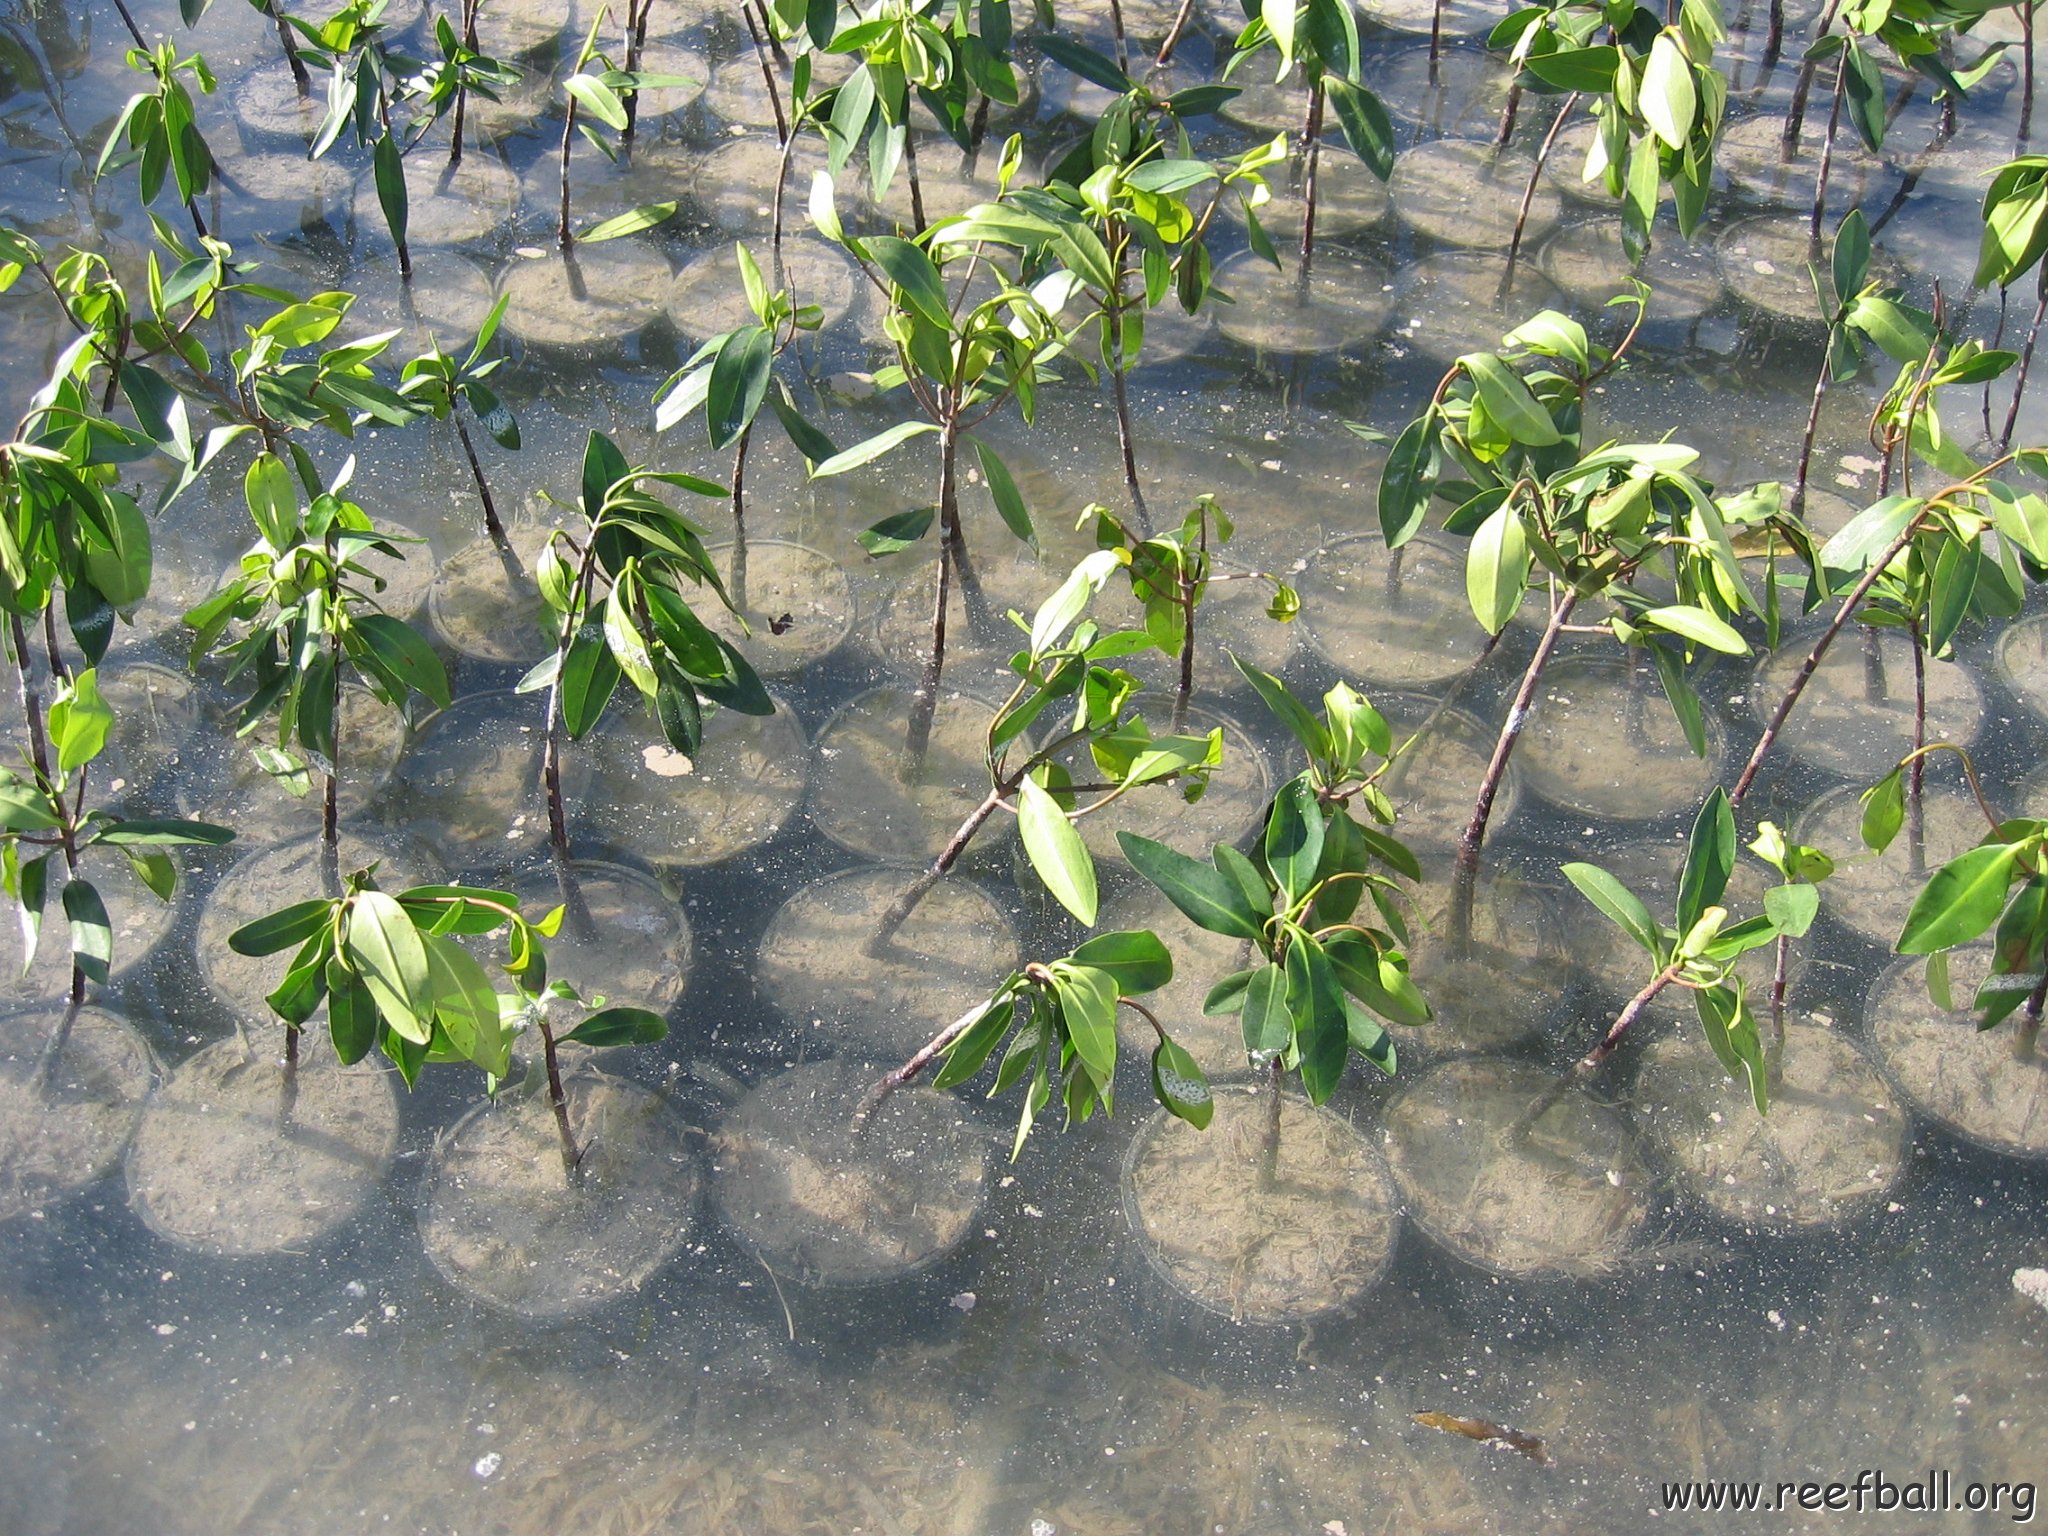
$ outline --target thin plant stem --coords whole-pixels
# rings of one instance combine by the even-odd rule
[[[751,10],[743,6],[742,15],[748,30],[774,117],[779,143],[786,146],[789,142],[791,129],[782,101],[780,86],[763,37]]]
[[[578,108],[576,99],[569,97],[559,152],[559,210],[557,240],[559,247],[566,252],[573,246],[573,237],[570,225],[570,159]]]
[[[1510,275],[1518,257],[1526,229],[1526,225],[1540,178],[1563,127],[1577,106],[1580,94],[1574,91],[1565,101],[1540,147],[1521,198],[1507,259]]]
[[[986,1002],[980,1002],[943,1028],[901,1065],[880,1079],[856,1111],[852,1121],[855,1131],[861,1130],[893,1092],[911,1082],[975,1023],[986,1010]]]
[[[1816,243],[1820,240],[1825,208],[1825,200],[1844,93],[1848,50],[1845,46],[1839,58],[1828,125],[1823,142],[1809,223],[1810,240]]]
[[[462,415],[462,405],[458,394],[450,412],[479,496],[486,532],[501,554],[517,560],[497,510],[475,446]]]
[[[2022,31],[2022,100],[2017,132],[2017,143],[2024,147],[2030,140],[2035,85],[2034,48],[2035,0],[2023,0],[2018,8]]]
[[[941,531],[941,560],[931,627],[931,646],[914,702],[906,738],[906,754],[911,771],[921,771],[937,704],[944,663],[947,611],[955,565],[964,551],[964,540],[960,535],[956,484],[957,426],[950,416],[941,428],[941,464],[939,496]]]
[[[1303,217],[1299,253],[1299,280],[1306,287],[1313,261],[1317,204],[1319,159],[1325,104],[1324,82],[1319,74],[1312,86],[1304,127]]]
[[[2015,429],[2021,401],[2030,371],[2032,359],[2044,319],[2048,314],[2048,263],[2042,263],[2037,281],[2037,304],[2030,323],[2005,421],[1996,446],[2002,452],[2010,445]]]
[[[1276,1055],[1271,1062],[1268,1072],[1268,1090],[1266,1100],[1266,1115],[1259,1165],[1259,1188],[1269,1193],[1277,1187],[1278,1179],[1281,1114],[1281,1084],[1284,1068],[1282,1057]]]
[[[1498,128],[1492,143],[1496,150],[1504,149],[1511,141],[1517,122],[1522,93],[1522,88],[1518,77],[1510,86],[1503,105]]]
[[[1480,857],[1491,810],[1517,742],[1528,720],[1537,688],[1577,600],[1577,592],[1568,589],[1555,600],[1546,627],[1525,671],[1502,727],[1459,844],[1454,867],[1452,930],[1455,942],[1462,944],[1469,936],[1472,905],[1480,863]]]
[[[1118,69],[1128,77],[1130,71],[1127,38],[1120,0],[1109,0],[1115,55]]]
[[[1156,65],[1162,68],[1169,64],[1181,37],[1191,20],[1195,7],[1195,0],[1183,0],[1155,58]]]
[[[1116,243],[1115,278],[1107,309],[1111,355],[1107,360],[1112,386],[1123,472],[1134,518],[1143,533],[1150,534],[1149,514],[1137,472],[1124,357],[1124,316],[1127,303],[1122,287],[1128,272],[1128,247],[1120,227],[1113,225],[1112,233]]]
[[[545,1016],[536,1015],[536,1025],[541,1036],[550,1103],[556,1125],[565,1175],[573,1186],[581,1186],[583,1175],[583,1155],[586,1149],[578,1147],[570,1122],[566,1097],[559,1065],[556,1040]]]
[[[731,500],[734,534],[728,584],[735,609],[744,612],[747,602],[747,545],[745,511],[745,484],[746,466],[753,422],[749,421],[740,433],[735,450]]]
[[[1784,158],[1788,160],[1797,153],[1807,104],[1819,61],[1807,59],[1802,62],[1791,97],[1781,141]],[[1817,38],[1828,34],[1842,0],[1828,0],[1812,34]]]

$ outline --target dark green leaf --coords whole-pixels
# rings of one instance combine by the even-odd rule
[[[1681,934],[1690,930],[1707,908],[1720,904],[1735,865],[1737,842],[1733,812],[1726,792],[1717,784],[1696,818],[1680,875],[1676,927]]]
[[[667,1025],[662,1016],[645,1008],[614,1006],[592,1013],[561,1039],[599,1048],[657,1043],[666,1037]]]
[[[1091,937],[1074,950],[1071,957],[1074,962],[1102,971],[1113,979],[1120,996],[1137,996],[1166,986],[1173,979],[1173,962],[1169,951],[1156,935],[1146,930],[1108,932]]]
[[[1126,831],[1117,832],[1118,844],[1134,870],[1163,893],[1186,916],[1204,930],[1230,937],[1257,940],[1263,933],[1264,914],[1253,909],[1237,886],[1216,867],[1194,859],[1152,839]]]
[[[266,956],[301,944],[331,918],[332,903],[325,900],[310,900],[297,903],[243,925],[228,935],[228,947],[237,954],[254,957]]]
[[[1280,965],[1269,963],[1252,973],[1245,991],[1241,1017],[1242,1036],[1247,1054],[1257,1063],[1285,1053],[1294,1039],[1294,1024],[1288,1007],[1286,975]]]
[[[2020,849],[2018,845],[1994,843],[1969,850],[1941,867],[1913,904],[1896,946],[1899,954],[1923,954],[1950,949],[1979,937],[1993,926],[2003,908]]]
[[[112,948],[112,928],[103,902],[92,883],[75,876],[63,888],[62,903],[69,926],[71,951],[74,965],[90,980],[102,986],[108,982]]]
[[[1169,1038],[1162,1038],[1152,1055],[1152,1084],[1156,1100],[1176,1117],[1200,1129],[1207,1129],[1213,1115],[1213,1097],[1205,1075],[1197,1062],[1185,1049]]]

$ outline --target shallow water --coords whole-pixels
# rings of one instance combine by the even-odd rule
[[[1383,1276],[1350,1311],[1295,1328],[1238,1324],[1177,1297],[1132,1234],[1117,1179],[1150,1097],[1133,1055],[1113,1122],[1041,1131],[1006,1165],[1015,1102],[956,1095],[952,1115],[989,1149],[986,1202],[964,1245],[884,1287],[808,1286],[757,1257],[704,1199],[680,1250],[638,1290],[568,1323],[511,1322],[451,1285],[421,1247],[418,1207],[437,1142],[479,1099],[473,1074],[437,1068],[401,1103],[397,1154],[357,1211],[281,1253],[234,1259],[174,1246],[137,1218],[120,1172],[0,1223],[0,1532],[606,1532],[1203,1533],[1638,1531],[1674,1479],[1907,1479],[2032,1480],[2048,1469],[2048,1318],[2009,1284],[2014,1268],[2044,1264],[2048,1174],[1994,1129],[1928,1118],[1944,1100],[1901,1067],[1882,1081],[1907,1142],[1882,1191],[1795,1233],[1689,1191],[1657,1128],[1699,1122],[1684,1081],[1635,1114],[1640,1041],[1599,1082],[1602,1116],[1641,1140],[1591,1175],[1628,1182],[1639,1235],[1587,1278],[1499,1275],[1465,1263],[1406,1221]],[[708,1175],[732,1099],[797,1062],[907,1051],[1008,969],[1011,943],[1050,956],[1078,937],[1020,871],[1010,838],[985,835],[958,877],[967,932],[930,963],[875,962],[813,917],[797,965],[761,965],[762,939],[834,875],[890,886],[955,816],[882,818],[912,794],[838,751],[828,724],[869,689],[908,690],[891,613],[930,590],[918,557],[866,561],[853,532],[930,495],[915,447],[862,473],[812,484],[780,429],[764,424],[749,461],[749,536],[802,542],[844,572],[851,621],[770,679],[788,714],[776,773],[744,744],[691,765],[648,757],[634,719],[569,752],[573,782],[604,787],[575,825],[578,856],[634,866],[688,921],[668,1041],[609,1058],[605,1069],[669,1096]],[[1132,376],[1139,473],[1158,516],[1212,489],[1241,525],[1227,560],[1299,577],[1306,641],[1271,648],[1290,681],[1319,692],[1374,641],[1348,537],[1373,531],[1379,452],[1340,424],[1399,430],[1456,351],[1497,338],[1490,257],[1438,245],[1397,209],[1331,233],[1325,269],[1379,274],[1348,319],[1244,313],[1156,326],[1172,357]],[[231,177],[204,212],[281,282],[363,289],[361,333],[407,322],[455,342],[479,288],[549,245],[559,105],[514,100],[487,114],[474,195],[438,214],[517,209],[456,250],[421,241],[413,308],[400,307],[380,225],[356,219],[356,175],[257,174],[291,147],[288,89],[263,17],[222,0],[192,34],[224,81],[200,121]],[[1355,1071],[1331,1107],[1381,1147],[1387,1106],[1443,1057],[1556,1070],[1586,1048],[1627,994],[1600,944],[1555,865],[1681,837],[1699,786],[1664,782],[1650,753],[1545,772],[1534,739],[1488,857],[1541,894],[1494,978],[1457,978],[1459,1005],[1530,1016],[1463,1020],[1451,1041],[1419,1040],[1393,1083]],[[1769,312],[1789,278],[1745,245],[1717,303],[1659,320],[1589,409],[1588,439],[1678,437],[1724,487],[1793,474],[1819,336]],[[531,792],[539,701],[507,692],[532,657],[519,625],[442,630],[458,704],[441,722],[420,718],[351,823],[370,842],[416,834],[453,873],[533,883],[546,814]],[[690,281],[605,306],[607,329],[646,323],[597,349],[544,351],[553,328],[511,328],[529,349],[499,377],[527,446],[478,444],[506,518],[551,523],[593,426],[636,461],[725,477],[695,422],[657,438],[651,392],[716,320]],[[94,187],[89,161],[130,84],[108,16],[15,0],[0,9],[0,205],[51,245],[91,238],[134,274],[147,230],[126,175]],[[662,6],[655,27],[720,71],[712,91],[644,124],[637,183],[577,146],[577,207],[593,217],[640,199],[651,171],[683,215],[637,245],[666,271],[731,262],[733,228],[761,244],[759,210],[698,164],[759,104],[743,36],[725,7]],[[987,428],[1039,518],[1045,561],[1014,561],[985,486],[966,486],[967,538],[1002,605],[1035,602],[1081,550],[1074,516],[1124,495],[1107,397],[1078,376],[1047,392],[1035,431],[1003,416]],[[435,614],[430,573],[462,574],[478,521],[450,430],[366,431],[356,490],[376,516],[417,536],[393,605]],[[2007,151],[2018,93],[1965,108],[1967,167],[1935,160],[1877,233],[1922,300],[1967,301],[1979,169]],[[238,1028],[194,946],[231,854],[194,860],[164,940],[119,975],[114,997],[165,1069]],[[157,587],[117,655],[183,670],[177,620],[247,543],[236,470],[192,492],[157,530]],[[217,669],[202,671],[195,719],[167,708],[123,752],[130,804],[195,815],[234,802],[246,780]],[[2010,814],[2048,743],[2036,630],[2021,643],[1969,629],[1958,644],[1981,769]],[[1856,898],[1887,870],[1848,878],[1809,941],[1794,1007],[1869,1053],[1865,997],[1897,998],[1883,934]],[[1350,677],[1398,688],[1404,726],[1447,698],[1492,730],[1535,637],[1519,625],[1472,671],[1407,623]],[[1482,57],[1458,53],[1432,88],[1412,36],[1368,31],[1368,66],[1408,144],[1491,126],[1503,80]],[[894,419],[852,379],[884,361],[872,296],[847,285],[847,315],[797,352],[791,378],[843,446]],[[1781,754],[1747,809],[1793,829],[1840,803],[1892,712]],[[1868,378],[1829,394],[1813,480],[1858,505],[1876,496]],[[0,406],[17,415],[63,337],[25,283],[0,299]],[[1293,752],[1213,652],[1200,665],[1204,707],[1242,727],[1278,778]],[[1702,686],[1730,755],[1747,751],[1762,665],[1721,665]],[[1045,69],[1030,155],[1054,159],[1101,107]],[[1572,695],[1631,742],[1669,717],[1617,675]],[[1416,1410],[1486,1418],[1543,1439],[1553,1466],[1415,1424]],[[1878,224],[1902,172],[1841,147],[1831,220],[1859,193]],[[1741,176],[1695,244],[1709,270],[1725,230],[1778,205],[1771,177]],[[247,852],[314,824],[307,807],[264,805]],[[1179,55],[1192,75],[1214,75],[1222,0]],[[1759,81],[1753,35],[1735,81],[1780,110],[1793,66]],[[1571,194],[1546,209],[1576,241],[1612,216]],[[1470,788],[1430,784],[1408,802],[1455,823]],[[1707,1123],[1752,1114],[1734,1086],[1708,1077]],[[953,680],[979,695],[995,647],[958,652]],[[1456,824],[1411,829],[1439,879]],[[519,3],[502,22],[525,45],[555,8]],[[1895,129],[1901,146],[1925,142],[1932,117],[1919,100]],[[1552,109],[1532,98],[1517,143],[1533,152]],[[1537,247],[1518,295],[1553,304]],[[1251,132],[1214,122],[1198,147],[1219,153]],[[2020,441],[2044,435],[2038,391],[2020,415]],[[1787,1513],[1773,1529],[1831,1529],[1831,1515]],[[1978,298],[1969,325],[1988,337],[1998,306]],[[1075,23],[1106,47],[1105,5]],[[729,538],[723,504],[687,509]],[[1653,1014],[1647,1035],[1697,1027]],[[928,177],[958,163],[927,146]]]

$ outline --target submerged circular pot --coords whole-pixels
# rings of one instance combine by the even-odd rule
[[[1227,976],[1251,965],[1250,942],[1196,927],[1150,883],[1133,878],[1122,893],[1103,897],[1097,931],[1150,930],[1165,943],[1173,959],[1174,978],[1164,987],[1136,998],[1212,1079],[1243,1072],[1248,1062],[1238,1013],[1205,1014],[1202,1006],[1210,990]],[[1145,1018],[1129,1007],[1117,1009],[1117,1026],[1122,1049],[1144,1070],[1158,1045],[1157,1033]]]
[[[509,300],[504,324],[528,344],[560,349],[613,349],[632,338],[661,313],[672,270],[659,250],[639,240],[624,239],[594,244],[579,244],[567,252],[554,248],[537,258],[515,258],[500,276],[500,293]]]
[[[1536,169],[1534,160],[1517,152],[1497,150],[1490,141],[1439,139],[1405,151],[1396,160],[1387,186],[1396,216],[1410,228],[1445,243],[1485,250],[1505,250],[1511,242],[1525,192]],[[1559,220],[1560,198],[1538,176],[1523,232],[1523,249],[1533,251]]]
[[[1413,350],[1430,359],[1448,362],[1468,352],[1496,350],[1506,335],[1542,308],[1570,309],[1570,303],[1542,272],[1531,254],[1523,253],[1509,274],[1505,251],[1452,250],[1409,262],[1401,269],[1387,345],[1398,352]]]
[[[957,1099],[916,1085],[897,1089],[858,1127],[854,1121],[887,1068],[835,1059],[799,1066],[755,1088],[736,1105],[714,1137],[713,1192],[722,1216],[744,1246],[774,1272],[813,1285],[871,1285],[904,1278],[934,1266],[960,1247],[975,1230],[986,1192],[988,1136],[961,1116]]]
[[[519,204],[522,186],[516,173],[488,153],[474,148],[452,169],[444,156],[411,155],[403,160],[407,195],[407,237],[411,249],[453,245],[484,239],[510,220]],[[383,232],[386,226],[374,177],[366,172],[358,184],[354,206],[355,222],[360,228]]]
[[[144,1038],[116,1014],[97,1007],[81,1007],[43,1085],[35,1079],[50,1040],[68,1010],[60,1005],[33,1008],[0,1016],[0,1221],[35,1210],[99,1179],[112,1170],[127,1147],[159,1070]]]
[[[1766,1230],[1825,1229],[1844,1225],[1886,1194],[1901,1174],[1906,1148],[1906,1123],[1895,1096],[1852,1040],[1832,1029],[1812,1024],[1788,1023],[1781,1064],[1782,1078],[1771,1085],[1768,1115],[1758,1115],[1746,1085],[1729,1078],[1697,1026],[1687,1023],[1649,1048],[1637,1074],[1631,1106],[1683,1183],[1702,1203],[1733,1223]]]
[[[1997,1153],[2034,1159],[2048,1157],[2048,1054],[2016,1013],[1993,1030],[1979,1031],[1972,1005],[1976,991],[1989,974],[1993,949],[1986,943],[1953,950],[1949,960],[1949,994],[1956,1008],[1942,1008],[1929,996],[1923,959],[1909,956],[1884,971],[1872,987],[1865,1007],[1865,1029],[1881,1069],[1912,1107],[1954,1135]]]
[[[293,1091],[287,1099],[281,1045],[271,1036],[260,1050],[234,1036],[208,1045],[179,1065],[146,1105],[126,1162],[130,1204],[152,1232],[183,1247],[227,1257],[303,1250],[350,1220],[380,1183],[397,1149],[398,1107],[387,1073],[365,1062],[343,1069],[320,1027],[304,1031]]]
[[[536,851],[550,834],[542,769],[541,707],[536,697],[500,690],[464,696],[424,720],[393,771],[383,813],[427,841],[452,868],[502,863]],[[581,779],[588,771],[587,756],[571,745],[564,751],[565,800],[581,804]]]
[[[916,700],[912,687],[886,684],[857,696],[843,705],[821,729],[814,744],[811,814],[820,831],[849,852],[877,859],[924,863],[935,857],[987,792],[986,741],[995,711],[991,705],[967,695],[944,691],[937,700],[923,757],[911,757],[906,737]],[[984,847],[1005,834],[1000,824],[983,828]]]
[[[1419,694],[1372,692],[1370,701],[1388,722],[1398,757],[1378,782],[1394,806],[1397,820],[1390,832],[1416,851],[1434,851],[1440,859],[1459,839],[1494,749],[1496,730],[1472,714]],[[1497,835],[1513,819],[1521,797],[1521,778],[1511,758],[1497,786],[1488,824],[1490,835]],[[1425,878],[1440,874],[1424,861]]]
[[[1801,761],[1864,785],[1884,775],[1913,748],[1915,704],[1914,641],[1901,631],[1868,629],[1840,635],[1812,674],[1774,744]],[[1969,669],[1961,663],[1923,656],[1925,687],[1925,741],[1947,741],[1965,747],[1975,740],[1984,714],[1983,694]],[[1760,664],[1748,696],[1759,724],[1768,720],[1810,654],[1812,634],[1803,641],[1795,638]]]
[[[1217,325],[1233,342],[1262,353],[1309,354],[1362,347],[1378,336],[1388,317],[1393,277],[1385,268],[1335,246],[1318,248],[1304,280],[1295,255],[1283,252],[1279,271],[1250,250],[1227,259],[1215,271],[1215,284],[1235,301],[1218,309]]]
[[[812,750],[794,713],[778,699],[773,715],[755,717],[721,706],[704,715],[697,753],[689,756],[672,749],[641,710],[615,710],[596,732],[569,750],[582,757],[578,778],[584,781],[568,811],[573,845],[601,844],[663,869],[703,868],[760,847],[783,827],[805,796]]]
[[[1400,1207],[1384,1164],[1365,1136],[1346,1119],[1291,1092],[1279,1094],[1277,1152],[1268,1181],[1266,1160],[1275,1104],[1269,1082],[1235,1082],[1214,1087],[1212,1124],[1200,1131],[1161,1108],[1143,1123],[1123,1159],[1122,1187],[1126,1216],[1134,1237],[1157,1273],[1173,1291],[1207,1311],[1237,1322],[1292,1325],[1339,1313],[1355,1305],[1381,1279],[1399,1234]]]
[[[1017,964],[1018,942],[1010,920],[976,884],[953,876],[932,886],[888,943],[871,949],[879,920],[913,878],[908,870],[884,867],[845,872],[796,891],[771,920],[761,940],[755,975],[762,992],[791,1023],[848,1033],[897,1059],[907,1057],[970,1007],[986,998]]]
[[[169,787],[165,781],[188,768],[205,721],[203,705],[190,675],[145,661],[116,665],[101,665],[97,679],[101,695],[112,708],[116,717],[105,750],[95,767],[95,781],[127,803],[150,802]]]
[[[1654,288],[1647,317],[1656,322],[1684,324],[1699,319],[1715,306],[1726,292],[1720,269],[1710,248],[1692,246],[1677,238],[1662,238],[1640,265],[1631,263],[1622,245],[1616,221],[1606,218],[1561,229],[1540,250],[1540,264],[1546,276],[1571,298],[1577,311],[1597,311],[1609,298],[1628,293],[1630,278],[1638,278]]]
[[[589,1072],[564,1083],[572,1135],[584,1150],[574,1180],[564,1163],[555,1114],[545,1090],[476,1106],[440,1139],[422,1182],[417,1220],[425,1250],[441,1276],[466,1295],[502,1310],[533,1319],[563,1319],[638,1290],[681,1249],[695,1223],[702,1173],[683,1136],[683,1124],[661,1096],[634,1084]]]
[[[224,779],[207,785],[205,803],[196,809],[201,818],[230,826],[236,831],[235,849],[243,851],[321,832],[325,791],[321,774],[309,768],[310,788],[297,797],[258,764],[250,750],[239,742],[226,745],[233,755]],[[336,810],[344,822],[358,816],[383,790],[407,744],[409,729],[406,717],[355,683],[342,686],[336,729],[341,751]]]
[[[1459,1259],[1503,1276],[1594,1278],[1611,1272],[1627,1255],[1649,1213],[1649,1173],[1625,1117],[1570,1087],[1552,1100],[1559,1084],[1543,1070],[1496,1059],[1450,1061],[1429,1070],[1406,1086],[1385,1112],[1383,1138],[1387,1157],[1412,1219],[1432,1240]]]
[[[465,656],[488,663],[527,665],[541,660],[554,649],[559,619],[540,597],[532,572],[553,527],[529,520],[518,520],[505,530],[518,570],[510,569],[504,553],[489,537],[480,538],[444,562],[425,599],[428,617],[439,637]]]
[[[1116,834],[1126,831],[1158,841],[1191,857],[1206,858],[1217,843],[1236,844],[1260,831],[1272,793],[1272,775],[1264,754],[1235,720],[1199,705],[1189,707],[1180,734],[1199,737],[1219,728],[1223,736],[1222,764],[1211,772],[1202,796],[1190,803],[1177,781],[1139,785],[1111,804],[1075,823],[1085,845],[1096,859],[1121,862],[1124,856]],[[1171,729],[1171,707],[1163,695],[1145,695],[1138,702],[1159,735]],[[1070,755],[1074,782],[1086,783],[1095,769],[1092,758],[1078,750]]]
[[[777,539],[750,539],[745,543],[744,586],[733,566],[738,546],[727,543],[707,550],[750,632],[743,634],[738,617],[714,599],[696,605],[698,616],[716,633],[728,640],[763,677],[774,679],[797,675],[831,655],[847,637],[855,622],[856,606],[845,570],[828,555],[804,545]]]
[[[1652,671],[1623,662],[1573,658],[1554,663],[1545,672],[1517,753],[1527,785],[1557,805],[1593,818],[1644,819],[1678,814],[1698,805],[1716,781],[1725,740],[1717,719],[1706,718],[1707,754],[1695,756]]]
[[[2036,614],[2014,621],[1999,635],[1994,654],[1994,664],[1999,677],[2013,693],[2037,715],[2048,717],[2048,614]]]
[[[1001,683],[1003,694],[1016,682],[1007,662],[1026,640],[1005,615],[1014,609],[1028,620],[1059,585],[1063,574],[1019,546],[972,557],[977,593],[971,598],[956,571],[949,582],[944,677],[955,684],[994,687]],[[899,582],[882,601],[865,638],[877,661],[893,675],[919,679],[930,651],[939,564],[933,559]]]
[[[1310,646],[1351,683],[1424,689],[1465,675],[1484,654],[1486,636],[1473,619],[1465,588],[1465,558],[1463,550],[1430,534],[1418,535],[1391,555],[1380,536],[1366,534],[1334,542],[1315,553],[1299,581],[1303,606],[1300,620]]]
[[[1822,908],[1859,935],[1890,948],[1899,935],[1915,901],[1937,868],[1979,843],[1989,828],[1975,800],[1964,790],[1930,784],[1923,787],[1917,843],[1910,806],[1905,824],[1882,855],[1868,850],[1860,834],[1863,809],[1859,787],[1851,784],[1821,797],[1796,822],[1794,835],[1799,842],[1828,851],[1836,862],[1832,875],[1819,886]]]
[[[668,317],[679,334],[693,344],[756,321],[746,297],[733,245],[725,243],[688,261],[675,275],[665,299]],[[798,306],[817,305],[823,310],[821,330],[830,330],[849,315],[861,295],[859,269],[839,249],[814,236],[785,236],[779,270],[764,258],[761,269],[772,287],[790,289]]]

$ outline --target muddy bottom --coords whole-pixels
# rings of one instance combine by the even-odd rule
[[[441,1139],[423,1182],[418,1220],[425,1251],[445,1279],[475,1299],[524,1316],[542,1318],[572,1315],[638,1289],[676,1254],[693,1228],[701,1175],[678,1118],[661,1097],[631,1083],[592,1074],[565,1083],[572,1133],[584,1151],[574,1184],[564,1164],[555,1116],[544,1091],[477,1107]]]
[[[0,1017],[0,1222],[41,1207],[110,1173],[127,1146],[157,1075],[157,1065],[144,1039],[118,1016],[97,1008],[83,1007],[74,1019],[63,1049],[41,1087],[34,1078],[52,1032],[60,1025],[65,1009],[49,1006]]]
[[[1363,1135],[1347,1121],[1290,1093],[1280,1096],[1278,1153],[1270,1186],[1264,1180],[1272,1097],[1266,1083],[1218,1086],[1211,1125],[1200,1131],[1161,1110],[1144,1124],[1125,1159],[1125,1208],[1135,1235],[1154,1267],[1174,1289],[1205,1309],[1238,1321],[1293,1324],[1345,1309],[1373,1288],[1391,1256],[1399,1228],[1399,1208],[1383,1164]]]

